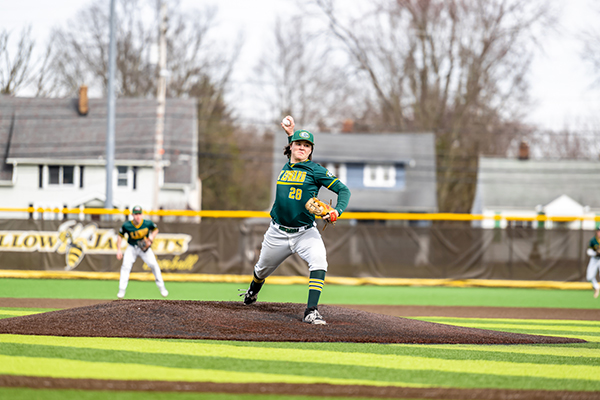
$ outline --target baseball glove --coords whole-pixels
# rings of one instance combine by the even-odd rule
[[[316,196],[308,200],[305,207],[310,213],[321,217],[322,218],[328,215],[330,215],[329,219],[325,219],[326,224],[323,229],[324,230],[330,224],[334,225],[337,220],[337,213],[333,213],[334,209],[331,205],[327,204],[320,200]]]
[[[150,238],[146,237],[138,241],[138,247],[144,252],[145,252],[150,248],[152,244],[152,240]]]

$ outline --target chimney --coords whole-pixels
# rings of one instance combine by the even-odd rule
[[[528,160],[529,158],[529,146],[526,140],[524,138],[520,143],[519,147],[518,158],[520,160]]]
[[[352,133],[354,130],[354,121],[350,119],[348,119],[344,121],[342,127],[342,133]]]
[[[78,109],[78,113],[83,116],[87,115],[88,113],[88,104],[87,87],[86,85],[82,85],[79,89]]]

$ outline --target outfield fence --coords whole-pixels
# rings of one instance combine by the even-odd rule
[[[321,232],[328,251],[329,277],[393,279],[496,280],[585,282],[585,271],[588,260],[584,250],[595,231],[580,229],[482,229],[467,224],[431,224],[427,226],[412,226],[408,224],[384,223],[380,221],[417,220],[467,221],[482,220],[485,216],[466,214],[415,214],[349,213],[344,214],[336,226]],[[116,232],[128,214],[129,210],[69,209],[40,209],[30,207],[11,211],[31,213],[32,218],[0,220],[0,270],[70,271],[107,273],[119,271],[121,262],[116,259]],[[157,221],[160,232],[153,246],[162,271],[174,274],[233,275],[250,275],[258,257],[263,236],[269,224],[269,213],[257,211],[207,211],[157,210],[146,213]],[[295,254],[276,271],[277,276],[306,276],[306,264]],[[542,221],[584,221],[581,217],[554,217],[538,216],[534,218],[516,217],[521,220]],[[138,259],[133,272],[149,271]],[[54,213],[55,218],[43,219],[49,213]],[[96,220],[92,217],[105,215]]]

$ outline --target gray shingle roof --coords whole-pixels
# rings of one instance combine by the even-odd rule
[[[351,188],[352,195],[347,211],[415,212],[437,212],[435,161],[435,138],[433,133],[396,133],[366,134],[362,133],[338,134],[319,133],[315,135],[315,148],[312,161],[323,164],[330,163],[351,163],[374,164],[385,163],[406,164],[406,185],[404,189]],[[274,137],[274,175],[275,178],[288,159],[281,153],[288,141],[285,133],[281,132]],[[322,190],[319,195],[326,201],[336,195],[329,196],[329,191]]]
[[[19,98],[0,96],[0,157],[3,164],[8,160],[28,160],[34,163],[36,159],[54,159],[58,162],[69,160],[82,162],[86,161],[101,160],[105,159],[107,120],[107,105],[105,99],[89,99],[89,113],[85,117],[77,114],[77,99]],[[165,183],[193,183],[197,148],[196,117],[196,101],[192,99],[168,99],[166,107],[164,141],[165,152],[163,159],[170,161],[170,166],[165,168]],[[115,163],[127,161],[148,162],[154,159],[154,138],[156,127],[156,101],[151,99],[116,99],[115,145]],[[14,123],[10,147],[8,147],[10,127],[14,115]],[[9,174],[0,172],[0,180],[10,179]]]
[[[600,209],[600,162],[584,160],[523,160],[487,157],[479,157],[478,189],[482,207],[487,208],[518,209],[534,209],[538,205],[545,205],[560,196],[565,194],[581,204]]]
[[[383,162],[409,162],[413,160],[418,163],[422,162],[428,165],[435,165],[434,135],[430,133],[387,133],[375,134],[354,133],[350,134],[315,134],[315,151],[313,161],[325,160],[329,162],[368,162],[372,163]]]

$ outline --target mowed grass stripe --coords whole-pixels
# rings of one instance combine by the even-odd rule
[[[398,386],[424,387],[429,385],[418,385],[404,382],[375,381],[360,379],[338,379],[325,377],[317,375],[311,376],[250,371],[237,372],[206,368],[178,368],[129,363],[100,362],[38,357],[8,356],[0,355],[0,374],[60,378],[93,379],[142,380],[150,380],[204,382],[204,381],[222,383],[232,382],[239,383],[275,383],[279,382],[292,383],[324,383],[341,385]]]
[[[10,318],[14,317],[30,315],[43,313],[46,312],[55,311],[58,309],[36,308],[24,308],[0,307],[0,319]]]
[[[28,311],[41,313],[60,310],[61,309],[53,308],[44,308],[24,307],[0,307],[0,312],[7,311]]]
[[[31,315],[43,313],[44,312],[36,311],[20,311],[4,310],[0,310],[0,318],[9,318],[21,316]]]
[[[478,323],[482,325],[488,325],[525,326],[532,327],[536,329],[544,329],[544,327],[551,327],[574,328],[580,331],[600,331],[600,322],[596,321],[561,320],[542,320],[520,319],[509,319],[491,318],[493,319],[450,317],[406,317],[413,319],[421,319],[436,322],[440,322],[444,321],[444,323],[455,322],[459,323],[465,321],[473,323]]]
[[[593,342],[600,342],[600,326],[594,327],[587,326],[581,327],[572,327],[558,326],[545,325],[543,326],[531,326],[525,322],[520,324],[516,322],[506,323],[491,323],[487,321],[482,322],[475,319],[465,318],[425,317],[419,317],[414,319],[450,325],[499,331],[537,335],[567,337],[578,338]]]
[[[424,387],[489,388],[598,391],[600,387],[600,382],[583,379],[562,379],[527,376],[501,375],[489,373],[468,373],[445,371],[435,371],[418,369],[378,371],[369,371],[356,366],[346,371],[338,371],[346,378],[338,379],[330,377],[331,371],[327,368],[312,369],[314,376],[302,376],[291,374],[239,371],[224,371],[208,367],[195,369],[175,368],[128,363],[112,363],[56,359],[0,356],[0,373],[8,374],[3,365],[16,365],[20,373],[14,373],[18,375],[61,378],[145,380],[229,382],[284,383],[321,383],[351,385]],[[376,373],[375,379],[369,381],[366,377]],[[352,378],[358,370],[360,378]]]
[[[450,372],[518,377],[523,376],[553,379],[562,379],[590,381],[598,384],[600,380],[600,366],[588,365],[542,364],[531,362],[518,363],[505,361],[475,360],[449,360],[409,355],[379,355],[367,353],[348,353],[324,351],[289,349],[247,348],[241,352],[238,346],[186,342],[181,343],[146,340],[104,338],[101,344],[94,342],[97,338],[65,338],[63,346],[89,348],[129,351],[159,355],[166,354],[191,355],[205,357],[219,357],[234,360],[247,360],[249,369],[255,360],[272,361],[292,361],[318,365],[317,369],[322,369],[324,365],[328,367],[337,366],[353,367],[358,366],[394,370]],[[2,343],[18,343],[21,336],[7,340],[9,335],[2,335]],[[15,370],[9,373],[18,375],[24,372]],[[39,341],[39,337],[34,337],[32,341]],[[62,362],[58,357],[55,362]],[[51,346],[57,343],[47,343]]]
[[[106,362],[117,362],[192,368],[209,365],[213,368],[222,369],[229,369],[229,363],[243,363],[264,372],[278,371],[284,367],[287,373],[300,374],[311,373],[311,368],[323,369],[323,362],[318,363],[302,360],[298,363],[294,360],[289,359],[283,360],[263,360],[253,359],[250,364],[243,358],[235,358],[210,355],[201,356],[161,353],[144,353],[126,350],[109,350],[41,345],[29,345],[13,343],[4,343],[0,348],[0,354],[8,356],[23,356],[53,358],[63,358],[73,360],[92,360]],[[414,349],[400,349],[390,356],[419,357],[433,359],[456,360],[470,360],[517,363],[572,366],[576,365],[585,366],[592,365],[598,362],[597,358],[582,355],[577,357],[567,356],[509,353],[499,353],[489,352],[482,348],[466,351],[462,349],[432,348],[428,346]],[[355,365],[344,362],[345,363],[329,364],[326,369],[333,372],[327,376],[342,378],[348,377],[348,370]],[[353,376],[366,378],[365,370]],[[358,365],[362,368],[381,368],[381,366],[368,366]],[[343,375],[336,377],[337,369],[343,369]],[[242,367],[235,365],[234,370],[246,370],[247,367]],[[377,379],[379,371],[368,379]]]
[[[398,380],[414,383],[425,383],[427,376],[434,372],[427,368],[414,370],[409,368],[400,369],[395,366],[389,367],[385,365],[372,366],[333,363],[327,364],[323,362],[318,363],[302,360],[261,360],[233,359],[229,357],[199,356],[172,354],[143,353],[128,351],[107,350],[16,344],[11,343],[0,346],[0,354],[15,357],[20,356],[76,360],[141,365],[147,365],[178,368],[199,368],[226,371],[260,371],[264,373],[275,374],[285,370],[286,374],[308,376],[318,375],[322,377],[337,379],[346,379],[350,378],[368,380],[394,382]],[[430,359],[464,360],[472,360],[496,362],[502,361],[525,364],[561,365],[566,368],[576,365],[586,366],[593,365],[594,359],[584,358],[573,360],[572,358],[543,356],[536,360],[534,355],[502,354],[496,360],[484,358],[495,354],[482,352],[469,352],[450,350],[438,350],[437,358],[433,352]],[[443,373],[448,377],[448,385],[457,380],[451,371]],[[418,357],[414,354],[400,354],[395,357]],[[460,376],[467,375],[461,372]],[[440,371],[434,371],[439,375]]]

